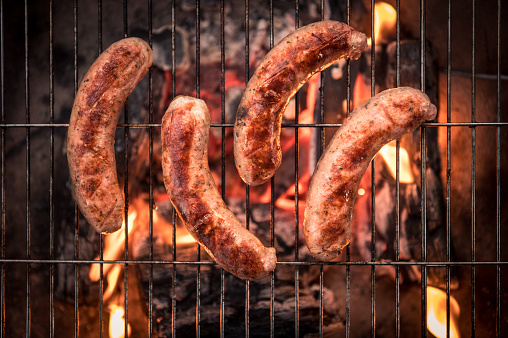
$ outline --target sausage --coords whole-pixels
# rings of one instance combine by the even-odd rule
[[[242,179],[249,185],[260,185],[274,175],[281,162],[280,134],[283,114],[290,100],[312,75],[326,68],[341,58],[357,59],[367,47],[367,40],[365,34],[356,31],[344,23],[333,21],[322,21],[305,26],[293,32],[279,42],[265,57],[256,69],[245,89],[238,107],[234,127],[234,150],[235,164]]]
[[[126,38],[111,45],[99,56],[89,69],[81,83],[74,101],[69,124],[67,140],[67,157],[74,195],[80,209],[87,221],[100,233],[111,233],[121,228],[124,211],[124,198],[118,182],[114,146],[114,137],[116,128],[121,110],[127,98],[136,86],[147,73],[153,61],[152,51],[147,43],[138,38]]]
[[[414,131],[423,121],[434,119],[437,113],[437,109],[430,101],[427,95],[418,90],[407,87],[386,90],[371,98],[354,110],[337,131],[322,155],[312,176],[307,196],[304,217],[304,234],[307,245],[311,253],[318,259],[325,261],[329,261],[337,257],[349,242],[351,237],[352,219],[352,211],[360,181],[372,159],[382,146],[400,137],[404,134]]]
[[[208,144],[210,120],[210,114],[204,101],[192,97],[178,96],[171,103],[162,120],[162,167],[165,186],[170,199],[189,232],[220,266],[234,275],[245,280],[254,280],[264,277],[275,268],[276,264],[275,248],[266,248],[257,237],[245,228],[228,208],[219,193],[209,169],[208,162]]]

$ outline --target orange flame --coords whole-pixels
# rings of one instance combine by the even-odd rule
[[[125,219],[120,230],[105,237],[104,244],[104,249],[103,256],[104,260],[113,260],[117,259],[125,244]],[[104,294],[103,299],[106,300],[112,295],[122,268],[119,264],[103,264],[103,274],[107,276],[108,286]],[[92,264],[89,274],[90,281],[98,282],[100,278],[100,264]],[[133,228],[134,222],[137,217],[137,211],[130,211],[128,217],[128,233],[130,234]],[[100,256],[94,259],[99,260]]]
[[[400,151],[399,156],[400,164],[399,177],[400,183],[414,183],[414,178],[411,169],[410,159],[407,150],[400,146]],[[396,178],[396,141],[393,141],[388,144],[382,147],[378,153],[382,157],[388,168],[391,174],[394,179]]]
[[[442,290],[428,286],[427,289],[427,328],[433,335],[439,338],[447,337],[447,294]],[[450,338],[459,338],[460,336],[458,328],[458,319],[460,312],[460,307],[454,297],[450,296]]]
[[[182,226],[176,226],[176,245],[192,244],[197,242],[192,235],[188,232],[186,228]],[[153,216],[154,231],[160,233],[159,229],[172,229],[172,225],[163,219],[159,217],[157,213],[154,213]],[[168,233],[164,238],[164,243],[171,244],[172,242],[172,236]]]
[[[128,227],[128,234],[130,234],[141,225],[149,225],[150,209],[144,198],[139,198],[133,200],[129,206]],[[120,230],[105,237],[104,243],[103,260],[107,261],[120,259],[125,246],[125,221]],[[103,295],[103,300],[106,301],[110,299],[114,292],[123,269],[123,264],[117,264],[103,263],[103,274],[107,281],[107,287]],[[153,212],[153,230],[157,235],[157,240],[161,240],[165,243],[171,245],[172,243],[172,225],[162,218],[158,216],[157,212]],[[191,236],[185,227],[177,226],[176,231],[177,245],[189,244],[196,243],[195,239]],[[89,275],[90,281],[97,282],[100,278],[100,264],[92,264],[90,270]],[[96,256],[95,261],[101,258]]]
[[[125,338],[125,324],[124,311],[123,307],[115,305],[111,305],[110,308],[109,334],[109,338]],[[131,328],[129,323],[128,328],[127,336],[130,337]]]
[[[395,9],[390,5],[384,2],[379,2],[375,4],[374,13],[374,30],[376,42],[374,43],[378,44],[378,42],[388,38],[393,34],[393,31],[396,25],[397,14]],[[372,38],[368,38],[367,42],[369,46],[372,46]]]

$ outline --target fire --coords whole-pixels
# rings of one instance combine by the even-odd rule
[[[305,200],[307,188],[311,177],[308,166],[300,166],[301,170],[301,175],[297,185],[293,184],[276,200],[275,205],[278,208],[290,211],[295,209],[295,196],[298,186],[299,208],[298,213],[302,215],[305,208]],[[316,103],[320,80],[320,74],[318,73],[310,78],[307,84],[306,108],[300,112],[298,122],[301,124],[311,124],[314,119],[314,110]],[[301,128],[299,131],[299,148],[302,153],[308,153],[310,146],[312,136],[312,132],[311,128]],[[268,204],[270,201],[271,191],[269,186],[261,200]],[[294,138],[290,138],[283,148],[283,151],[294,145]],[[295,110],[294,106],[286,110],[286,115],[291,114]]]
[[[123,307],[115,305],[111,305],[110,308],[109,334],[109,338],[125,338],[125,324],[124,311]],[[130,336],[131,328],[129,323],[128,328],[127,336]]]
[[[386,39],[393,35],[394,28],[396,27],[396,23],[397,15],[396,10],[390,5],[384,2],[379,2],[375,4],[374,13],[374,31],[376,40],[376,44],[384,39]],[[369,46],[372,46],[372,38],[368,38],[367,42]]]
[[[427,289],[427,328],[433,335],[439,338],[443,337],[447,337],[447,294],[442,290],[429,286]],[[460,336],[458,329],[458,323],[457,323],[460,312],[460,307],[454,297],[450,296],[450,333],[449,337],[454,338],[459,338]]]
[[[400,161],[399,179],[400,183],[414,183],[414,178],[411,169],[411,164],[408,153],[403,147],[400,147],[399,159]],[[379,152],[387,166],[393,178],[396,178],[396,141],[393,141],[381,148]]]
[[[130,236],[138,226],[149,226],[150,209],[147,203],[141,197],[133,200],[129,206],[128,223],[128,227],[127,231]],[[115,260],[121,259],[122,254],[125,249],[125,221],[121,229],[114,233],[110,234],[104,238],[104,246],[103,257],[104,261]],[[106,301],[111,298],[117,286],[119,278],[123,270],[123,264],[115,264],[103,263],[103,274],[107,281],[107,287],[103,295],[103,300]],[[154,209],[153,216],[153,229],[159,239],[170,245],[172,244],[172,224],[160,217]],[[197,243],[185,228],[177,225],[176,230],[177,245]],[[92,264],[90,270],[89,275],[90,281],[97,282],[100,278],[100,264]],[[96,257],[95,260],[100,260],[100,257]]]
[[[103,256],[104,260],[116,260],[122,251],[123,251],[125,243],[125,219],[120,230],[105,237],[104,244],[104,249]],[[107,276],[108,286],[103,297],[106,301],[112,294],[119,276],[122,270],[121,266],[117,264],[104,264],[103,269],[103,274]],[[92,264],[89,274],[90,280],[95,282],[100,279],[100,264]],[[128,215],[128,233],[130,234],[134,227],[134,223],[137,217],[137,211],[130,211]],[[100,260],[99,256],[94,260]]]
[[[192,235],[188,232],[186,228],[182,226],[176,226],[176,245],[192,244],[197,242]],[[154,213],[153,216],[154,231],[156,231],[159,233],[165,229],[172,229],[172,225],[163,219],[159,217],[157,213]],[[168,234],[164,236],[164,242],[168,244],[172,243],[172,234]]]

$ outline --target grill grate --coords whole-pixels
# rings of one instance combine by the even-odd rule
[[[323,337],[323,291],[324,267],[328,265],[344,266],[346,273],[346,336],[355,336],[350,327],[351,311],[351,267],[366,266],[371,268],[370,287],[371,296],[370,313],[371,336],[376,336],[376,268],[382,266],[395,266],[395,336],[401,335],[401,303],[400,267],[413,265],[421,268],[421,333],[426,336],[426,309],[427,267],[432,266],[446,267],[447,318],[450,323],[450,267],[455,266],[471,267],[471,291],[470,324],[471,336],[475,336],[477,327],[477,266],[491,266],[496,268],[495,332],[498,337],[502,335],[503,320],[502,305],[502,268],[508,263],[502,259],[502,235],[501,132],[508,124],[502,121],[501,110],[502,95],[501,52],[501,0],[497,0],[497,75],[497,120],[493,122],[477,122],[476,81],[484,76],[476,71],[476,1],[472,0],[471,117],[469,122],[453,122],[451,90],[452,76],[452,1],[448,2],[446,66],[446,122],[423,123],[422,128],[441,128],[446,130],[446,262],[427,262],[426,213],[426,161],[421,162],[422,260],[415,262],[400,261],[400,186],[399,173],[400,159],[397,151],[396,192],[397,209],[396,222],[396,261],[392,262],[376,260],[375,196],[372,200],[372,261],[351,261],[351,247],[347,246],[346,261],[326,263],[299,260],[299,185],[295,184],[295,261],[280,261],[278,265],[295,266],[295,333],[300,333],[299,310],[300,266],[319,266],[320,315],[318,333]],[[80,267],[98,262],[80,258],[79,208],[74,207],[74,259],[58,259],[55,254],[55,185],[56,174],[55,131],[67,129],[68,123],[59,123],[55,118],[55,79],[54,60],[55,56],[53,11],[54,1],[48,0],[49,20],[49,123],[34,122],[31,118],[32,102],[32,53],[30,42],[31,16],[29,2],[24,1],[24,123],[10,122],[13,112],[6,109],[6,90],[11,85],[6,75],[5,57],[10,51],[5,47],[6,5],[0,1],[1,69],[1,159],[2,197],[1,227],[2,232],[0,310],[0,336],[6,336],[9,310],[6,306],[6,279],[11,265],[22,264],[26,267],[24,333],[31,335],[33,318],[31,298],[34,293],[48,290],[35,290],[32,284],[32,265],[47,265],[49,269],[49,335],[55,336],[55,265],[70,264],[74,266],[74,335],[79,337],[80,303]],[[472,133],[470,146],[472,155],[471,168],[471,261],[451,261],[452,196],[451,173],[452,130],[456,128],[470,128]],[[479,261],[476,256],[478,232],[476,204],[481,196],[477,196],[477,131],[481,128],[496,128],[496,233],[495,260]],[[153,266],[160,264],[173,266],[173,283],[171,287],[172,311],[172,336],[179,334],[176,324],[177,303],[176,294],[177,282],[176,267],[182,265],[196,266],[196,334],[201,336],[201,267],[215,264],[202,261],[199,247],[196,261],[154,260],[153,225],[153,212],[151,212],[149,225],[150,243],[149,261],[131,260],[128,253],[129,237],[125,230],[124,260],[103,261],[104,237],[100,235],[100,281],[99,334],[102,338],[104,313],[103,303],[104,263],[124,264],[124,299],[125,317],[129,318],[129,266],[148,264],[151,269],[149,285],[147,336],[153,333]],[[8,200],[7,178],[8,155],[6,149],[9,130],[25,129],[25,158],[26,212],[23,219],[26,224],[26,247],[24,257],[7,257],[8,233],[15,224],[10,224],[6,219]],[[33,162],[31,136],[35,129],[49,130],[50,175],[49,180],[49,259],[32,258],[32,214],[33,206],[31,173],[37,170],[37,164]],[[118,124],[124,130],[125,218],[128,219],[129,132],[130,128],[146,128],[149,132],[150,183],[149,206],[154,210],[153,152],[154,130],[162,126],[154,120],[153,83],[151,70],[149,74],[149,123],[129,123],[129,110],[124,108],[125,123]],[[226,122],[225,105],[225,52],[227,48],[225,40],[225,2],[220,0],[221,102],[221,123],[212,123],[212,128],[221,128],[222,138],[222,183],[227,180],[225,166],[225,130],[234,126]],[[293,128],[295,133],[295,183],[299,182],[299,132],[301,128],[313,128],[320,131],[321,152],[326,145],[325,128],[339,128],[340,124],[325,123],[325,94],[320,90],[320,119],[317,123],[301,124],[298,119],[298,104],[295,109],[296,123],[283,124],[283,128]],[[78,30],[78,8],[85,5],[73,0],[73,25],[74,37],[73,56],[74,94],[79,87],[79,67],[84,67],[79,58],[78,34],[87,34]],[[196,96],[200,98],[201,16],[201,2],[196,0],[195,20]],[[420,6],[421,88],[425,88],[427,2],[422,0]],[[249,0],[245,0],[245,78],[249,80],[249,29],[251,17]],[[221,271],[219,316],[221,337],[225,332],[225,272]],[[245,336],[249,336],[257,329],[250,324],[250,282],[245,282]],[[103,2],[97,0],[97,54],[103,50]],[[275,273],[270,274],[270,337],[276,336],[274,309]],[[270,246],[275,244],[275,183],[272,177],[270,211]],[[176,2],[171,0],[172,50],[172,69],[176,69]],[[395,3],[397,14],[397,85],[400,85],[400,43],[401,33],[400,0]],[[147,0],[148,14],[148,41],[152,46],[153,0]],[[351,111],[351,64],[347,61],[347,113]],[[371,50],[371,95],[375,94],[376,52]],[[129,30],[128,2],[123,0],[123,34],[127,38]],[[274,3],[270,0],[270,47],[274,46]],[[299,1],[294,2],[295,29],[299,27],[301,11]],[[247,207],[245,214],[248,228],[251,214],[250,205],[250,189],[246,185]],[[421,132],[421,158],[426,158],[426,136]],[[172,71],[172,97],[176,96],[177,75]],[[321,19],[325,19],[325,0],[318,3]],[[350,23],[352,5],[348,0],[346,23]],[[176,223],[173,222],[173,243],[176,243]],[[374,164],[372,170],[373,197],[375,187]],[[370,11],[371,27],[374,27],[374,12]],[[321,76],[321,87],[327,85]],[[370,32],[375,42],[374,28]],[[172,250],[176,259],[176,244]],[[371,0],[371,9],[376,1]]]

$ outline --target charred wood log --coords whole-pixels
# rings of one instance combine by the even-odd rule
[[[218,336],[220,333],[221,293],[223,296],[224,335],[229,336],[243,336],[246,331],[245,325],[246,311],[248,306],[249,329],[250,336],[258,337],[265,336],[271,329],[270,311],[272,298],[270,277],[249,283],[248,298],[246,294],[246,282],[226,272],[224,273],[223,286],[221,291],[221,270],[214,264],[197,264],[197,244],[176,245],[176,260],[179,264],[142,264],[138,266],[140,282],[146,307],[151,298],[153,302],[153,320],[154,334],[159,337],[171,337],[173,330],[179,335],[196,335],[196,323],[197,305],[199,300],[199,329],[202,336]],[[319,270],[304,266],[299,267],[298,309],[295,309],[295,266],[287,265],[280,265],[275,269],[273,296],[273,313],[274,329],[277,336],[293,336],[295,332],[295,311],[298,311],[300,335],[318,333],[320,306]],[[153,260],[173,261],[173,246],[155,238],[151,242],[148,232],[137,231],[133,252],[135,260],[148,260],[152,244]],[[277,210],[277,225],[275,233],[275,244],[279,260],[294,260],[294,219],[291,213],[283,215]],[[252,205],[252,217],[249,228],[266,244],[270,242],[270,205]],[[341,325],[343,318],[339,314],[338,303],[334,292],[323,286],[323,312],[324,330]],[[245,207],[241,200],[229,202],[230,207],[240,219],[245,216]],[[200,262],[213,262],[204,250],[200,249]],[[164,212],[162,217],[167,217],[172,213]],[[158,211],[166,208],[159,205]],[[199,295],[196,291],[199,282]],[[173,284],[175,276],[177,283]]]

